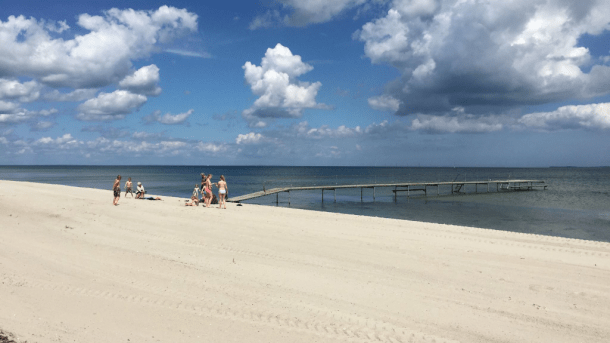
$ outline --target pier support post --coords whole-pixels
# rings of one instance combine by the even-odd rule
[[[375,202],[375,187],[373,187],[373,199]]]
[[[363,200],[363,188],[361,188],[361,203]]]
[[[334,201],[336,204],[336,189],[334,189]]]
[[[288,191],[288,198],[289,196],[288,202],[289,207],[291,203],[290,198],[290,191]]]
[[[396,203],[397,199],[397,195],[396,192],[397,194],[396,190],[397,188],[395,185],[394,190],[394,200]]]
[[[279,193],[276,193],[276,205],[279,205]]]
[[[439,192],[440,184],[437,184],[437,196],[439,196]]]
[[[489,193],[489,183],[487,183],[487,193]]]

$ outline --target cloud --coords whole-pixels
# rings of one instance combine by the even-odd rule
[[[127,76],[118,83],[120,87],[133,93],[151,96],[157,96],[161,93],[161,89],[158,85],[159,79],[159,68],[153,64],[152,65],[146,66],[139,69],[132,74]]]
[[[209,142],[205,143],[204,142],[200,142],[195,145],[195,149],[200,152],[211,153],[215,154],[217,153],[224,152],[228,150],[228,145],[224,143],[213,143]]]
[[[368,0],[312,0],[308,1],[292,0],[280,0],[276,2],[282,7],[279,9],[272,9],[262,14],[255,17],[250,24],[250,30],[269,27],[277,25],[298,26],[305,26],[310,24],[327,22],[348,10],[356,8],[366,3]],[[289,14],[282,15],[280,10],[288,10]],[[370,1],[373,3],[379,1]]]
[[[293,136],[319,140],[326,138],[336,138],[353,137],[362,134],[364,131],[358,125],[354,128],[350,128],[344,125],[339,126],[335,130],[326,125],[323,125],[318,128],[313,128],[309,126],[308,122],[305,121],[291,127],[291,131],[295,132]]]
[[[582,128],[589,129],[610,129],[610,103],[593,104],[572,106],[563,106],[554,111],[548,112],[542,112],[526,114],[518,120],[518,123],[528,128],[552,131],[566,129],[578,129]]]
[[[370,107],[376,110],[385,111],[393,111],[395,112],[399,109],[400,101],[388,95],[381,95],[383,96],[372,97],[368,99],[368,103]]]
[[[265,136],[259,133],[249,132],[251,133],[245,134],[239,134],[236,139],[236,144],[258,144],[265,140]]]
[[[146,123],[151,123],[156,122],[167,125],[175,125],[184,123],[188,117],[194,112],[193,108],[188,111],[180,114],[174,115],[167,113],[161,116],[161,111],[158,110],[150,115],[143,117],[143,121]]]
[[[262,59],[261,66],[257,66],[247,61],[243,67],[246,81],[251,87],[252,92],[259,97],[254,103],[252,107],[243,111],[242,115],[248,122],[251,127],[263,127],[267,125],[266,118],[294,118],[301,117],[304,109],[310,108],[329,109],[326,105],[317,103],[315,99],[318,89],[322,86],[320,82],[311,83],[298,81],[297,77],[312,70],[312,66],[302,61],[300,55],[293,55],[289,49],[278,43],[275,48],[269,48]]]
[[[401,79],[387,85],[387,95],[401,101],[397,114],[406,115],[419,113],[428,115],[439,114],[444,115],[456,106],[464,107],[470,113],[500,113],[514,106],[545,103],[576,98],[589,98],[610,93],[610,66],[594,64],[601,61],[593,61],[587,48],[578,45],[579,39],[583,34],[596,35],[610,29],[610,18],[601,14],[610,12],[610,1],[589,1],[577,4],[560,0],[544,0],[497,2],[410,0],[394,0],[385,16],[366,23],[353,37],[363,42],[365,54],[374,64],[389,64],[402,73]],[[594,63],[589,73],[582,70]]]
[[[378,124],[374,123],[367,126],[364,131],[367,135],[372,136],[381,137],[385,138],[394,136],[396,134],[402,134],[408,131],[409,127],[407,127],[403,122],[397,121],[390,123],[386,120],[385,120]]]
[[[63,93],[56,89],[44,94],[43,98],[48,101],[65,102],[78,102],[86,100],[94,97],[97,91],[96,89],[77,89],[73,91],[67,93]]]
[[[41,116],[48,116],[56,113],[59,111],[56,109],[45,110],[35,111],[31,111],[21,108],[17,107],[6,106],[7,105],[0,100],[0,108],[6,105],[5,111],[0,111],[0,124],[15,124],[30,121],[35,119]]]
[[[56,125],[54,122],[46,121],[38,121],[38,122],[32,125],[31,127],[31,131],[45,131],[51,128]]]
[[[78,17],[77,25],[89,32],[70,39],[55,38],[56,33],[67,29],[66,23],[52,29],[42,20],[20,16],[10,16],[6,22],[0,21],[0,47],[0,77],[29,76],[44,84],[53,87],[94,88],[106,86],[120,81],[128,74],[131,67],[131,60],[148,57],[161,44],[167,43],[183,34],[197,30],[197,14],[165,5],[154,11],[136,11],[132,9],[119,10],[115,8],[104,12],[102,16],[82,14]]]
[[[11,100],[17,100],[21,102],[30,102],[34,101],[38,99],[40,95],[40,90],[41,86],[35,81],[30,81],[22,83],[18,81],[10,79],[0,78],[0,100],[4,99]]]
[[[0,100],[0,113],[12,113],[16,112],[19,108],[19,104],[12,102],[8,102]]]
[[[81,120],[90,121],[102,121],[122,119],[128,114],[129,114],[143,105],[148,100],[145,96],[138,94],[134,94],[128,91],[122,90],[118,90],[111,93],[100,93],[96,98],[90,99],[78,106],[78,113],[77,118]]]
[[[481,133],[492,132],[502,130],[503,126],[496,117],[482,117],[478,118],[471,115],[451,116],[447,115],[441,116],[426,115],[420,114],[412,122],[411,129],[416,130],[420,130],[429,133]]]
[[[41,150],[45,151],[49,149],[54,150],[66,150],[75,148],[80,146],[84,143],[74,138],[71,134],[68,133],[54,139],[50,137],[44,137],[37,140],[32,143],[29,147],[31,150],[34,146]]]
[[[206,58],[212,58],[212,55],[206,52],[199,52],[189,51],[178,49],[166,49],[165,52],[189,57]]]

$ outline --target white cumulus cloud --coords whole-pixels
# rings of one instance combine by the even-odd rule
[[[238,134],[238,135],[236,139],[236,144],[256,144],[260,143],[265,140],[265,138],[262,134],[258,133],[251,132],[247,134]]]
[[[490,2],[455,0],[394,0],[385,15],[364,25],[353,37],[364,42],[365,55],[375,64],[388,64],[398,69],[403,74],[399,81],[388,85],[387,94],[400,101],[399,115],[422,113],[427,114],[447,113],[455,106],[465,107],[468,112],[480,114],[489,111],[500,113],[511,107],[598,96],[610,93],[610,67],[603,64],[603,60],[592,60],[588,48],[579,45],[579,38],[585,35],[597,35],[610,28],[610,17],[603,13],[610,13],[610,1],[573,2],[560,0],[545,0]],[[455,119],[447,117],[439,121],[449,122]]]
[[[542,112],[526,114],[517,121],[527,128],[539,129],[551,131],[565,129],[576,129],[580,128],[593,129],[610,129],[610,103],[600,103],[596,104],[563,106],[554,111],[548,112]]]
[[[29,76],[44,84],[55,87],[89,88],[106,86],[122,80],[129,72],[132,60],[148,57],[159,44],[166,43],[179,35],[197,30],[197,15],[186,10],[163,6],[154,11],[138,11],[131,9],[120,10],[115,8],[107,11],[100,15],[81,14],[78,18],[77,25],[88,32],[70,39],[57,38],[55,33],[69,29],[66,24],[60,24],[52,29],[42,20],[20,16],[9,16],[7,21],[0,21],[0,77],[15,76]]]
[[[148,100],[145,96],[138,94],[134,94],[128,91],[122,90],[118,90],[111,93],[100,93],[96,98],[90,99],[78,106],[78,113],[77,118],[81,120],[90,121],[105,121],[110,120],[123,119],[126,115],[131,113],[144,104]]]
[[[161,89],[158,85],[159,79],[159,68],[153,64],[152,65],[146,66],[139,69],[132,74],[127,76],[118,83],[120,87],[134,93],[152,96],[156,96],[161,93]]]
[[[242,115],[248,122],[251,127],[263,127],[267,125],[265,118],[293,118],[301,116],[305,108],[329,108],[325,105],[317,103],[315,99],[318,91],[321,86],[320,82],[309,83],[298,81],[297,77],[312,70],[312,66],[302,61],[300,55],[293,55],[289,49],[278,43],[275,48],[268,48],[259,67],[247,61],[243,67],[246,81],[251,87],[253,93],[259,97],[250,108],[243,111]]]
[[[21,102],[30,102],[34,101],[38,99],[40,95],[40,90],[41,86],[35,81],[30,81],[22,83],[16,80],[0,78],[0,100],[3,99],[17,100]]]

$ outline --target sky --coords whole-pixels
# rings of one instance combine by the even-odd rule
[[[610,15],[609,0],[421,0],[129,1],[0,0],[0,165],[74,164],[79,165],[228,165],[345,166],[447,166],[496,167],[610,166]]]

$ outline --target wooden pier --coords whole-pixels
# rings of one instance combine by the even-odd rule
[[[423,192],[423,196],[428,196],[428,188],[436,189],[436,196],[440,195],[440,190],[441,186],[450,187],[450,194],[468,194],[465,187],[474,185],[475,189],[475,193],[479,193],[479,185],[489,193],[491,185],[495,184],[496,192],[507,191],[521,191],[532,190],[537,188],[546,189],[547,187],[544,180],[489,180],[487,181],[460,181],[438,182],[428,182],[365,184],[334,185],[320,186],[300,186],[280,187],[268,189],[264,189],[261,191],[234,197],[230,197],[227,201],[237,203],[255,198],[276,194],[276,203],[279,203],[279,193],[288,192],[288,202],[290,205],[290,191],[321,190],[323,203],[324,199],[324,191],[334,191],[334,200],[336,203],[336,190],[341,189],[355,189],[360,188],[361,192],[361,201],[363,201],[363,189],[373,189],[373,202],[375,199],[375,188],[392,188],[395,202],[398,194],[404,192],[408,198],[412,192]]]

